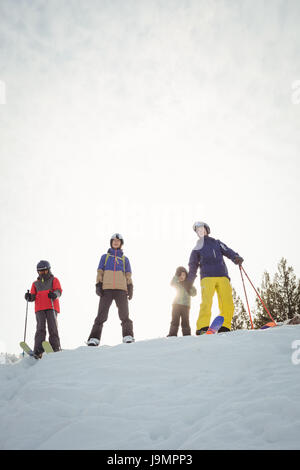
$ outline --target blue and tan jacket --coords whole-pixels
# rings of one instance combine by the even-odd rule
[[[98,267],[97,274],[96,283],[100,282],[104,283],[102,284],[103,289],[116,289],[123,290],[127,291],[127,285],[132,283],[132,279],[131,277],[132,273],[130,263],[128,258],[123,255],[123,251],[120,249],[116,249],[110,248],[107,253],[101,256],[100,261]]]
[[[222,242],[211,237],[205,235],[203,245],[201,249],[194,249],[190,255],[188,280],[193,282],[196,277],[198,268],[200,267],[200,275],[201,279],[205,277],[226,277],[230,280],[225,262],[223,256],[225,256],[233,261],[238,254],[231,249]]]

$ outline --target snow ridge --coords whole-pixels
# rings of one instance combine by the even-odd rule
[[[279,327],[267,330],[242,331],[197,337],[162,338],[114,346],[102,346],[98,348],[81,347],[45,356],[38,362],[28,356],[14,364],[0,365],[0,449],[150,449],[163,450],[224,449],[300,449],[300,406],[299,402],[300,382],[300,365],[292,359],[294,343],[300,339],[300,325]]]

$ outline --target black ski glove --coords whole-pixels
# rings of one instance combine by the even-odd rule
[[[51,300],[55,300],[57,298],[57,294],[54,292],[50,291],[48,294],[48,298],[53,299]]]
[[[103,289],[102,285],[103,287],[103,283],[102,282],[98,282],[96,285],[96,294],[101,297],[102,297],[104,293]]]
[[[242,257],[238,256],[236,256],[233,261],[234,261],[234,263],[238,265],[242,265],[242,264],[244,260]]]
[[[25,295],[25,300],[30,302],[34,301],[36,296],[34,295],[36,294],[31,294],[30,292],[26,292]]]
[[[128,284],[127,287],[128,295],[128,299],[131,300],[133,296],[133,284],[131,283],[132,284]]]

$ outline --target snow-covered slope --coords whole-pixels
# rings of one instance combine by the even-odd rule
[[[292,348],[300,344],[300,326],[283,326],[263,331],[241,331],[210,336],[194,337],[163,338],[110,347],[90,348],[84,346],[45,356],[39,361],[26,357],[14,365],[0,365],[0,449],[158,449],[300,449],[300,364],[298,351]]]

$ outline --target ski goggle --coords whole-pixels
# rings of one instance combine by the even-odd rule
[[[121,234],[120,233],[116,233],[112,235],[111,238],[112,239],[118,239],[123,241],[123,238]]]
[[[195,231],[199,228],[201,227],[205,227],[206,224],[203,222],[195,222],[193,226],[193,230]]]

